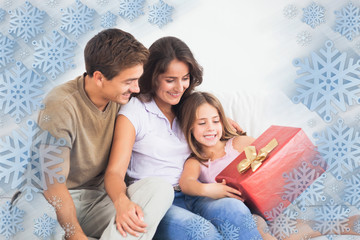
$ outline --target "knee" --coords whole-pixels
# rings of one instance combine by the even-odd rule
[[[172,185],[163,179],[158,177],[150,177],[146,179],[145,187],[151,194],[156,201],[160,201],[164,206],[168,206],[169,208],[172,204],[174,199],[174,191]]]
[[[242,201],[232,198],[223,198],[222,201],[217,202],[222,206],[226,208],[225,212],[234,213],[235,213],[238,215],[251,215],[251,213],[249,209]]]

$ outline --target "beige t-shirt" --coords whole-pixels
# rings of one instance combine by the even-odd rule
[[[39,113],[38,123],[41,128],[48,131],[56,138],[63,138],[67,141],[65,146],[70,148],[70,170],[66,184],[69,189],[90,188],[95,188],[101,186],[108,161],[112,140],[116,117],[121,105],[110,101],[103,112],[98,109],[91,101],[88,97],[84,89],[84,76],[80,76],[75,79],[58,86],[51,91],[46,97],[44,101],[45,109]]]

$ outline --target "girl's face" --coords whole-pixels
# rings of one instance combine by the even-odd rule
[[[209,104],[208,103],[204,103],[197,109],[196,114],[196,119],[193,125],[192,132],[195,139],[202,145],[208,147],[214,146],[221,139],[222,133],[222,125],[217,109]]]
[[[182,96],[185,91],[189,86],[190,82],[190,77],[189,68],[187,64],[181,61],[175,59],[170,62],[166,72],[159,75],[158,80],[157,78],[158,83],[158,87],[155,93],[155,100],[158,105],[168,105],[170,106],[178,104]]]

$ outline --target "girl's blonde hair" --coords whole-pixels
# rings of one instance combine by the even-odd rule
[[[193,125],[196,120],[196,116],[197,110],[200,106],[207,103],[215,108],[218,112],[222,126],[222,132],[221,141],[225,141],[229,139],[238,135],[233,129],[227,120],[222,106],[219,100],[215,96],[211,94],[206,92],[194,92],[186,98],[180,107],[179,118],[180,125],[183,132],[190,148],[193,153],[189,156],[195,158],[201,162],[206,161],[210,158],[201,154],[201,146],[198,142],[194,137],[192,133]],[[241,135],[244,133],[240,133]]]

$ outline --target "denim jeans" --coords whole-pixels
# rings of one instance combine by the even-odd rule
[[[216,200],[205,197],[197,197],[185,195],[181,192],[175,192],[175,198],[173,204],[162,219],[159,225],[154,239],[159,240],[200,240],[204,239],[209,240],[235,240],[239,239],[248,240],[260,240],[262,239],[254,221],[251,213],[244,203],[239,200],[232,198],[224,198]]]

